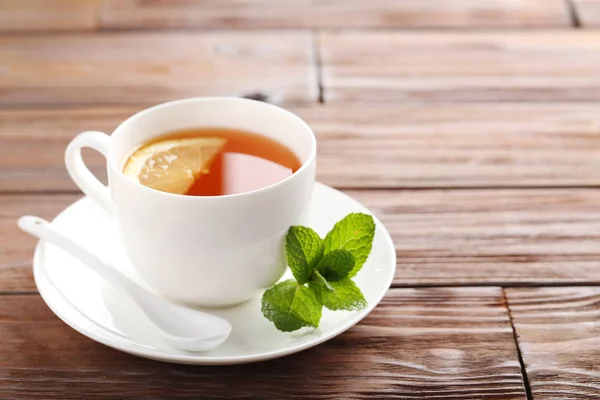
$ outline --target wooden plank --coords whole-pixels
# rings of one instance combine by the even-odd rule
[[[207,33],[180,32],[162,33],[122,33],[79,35],[75,36],[59,35],[0,37],[0,106],[17,106],[85,104],[151,104],[186,97],[214,95],[239,95],[260,94],[272,102],[311,102],[317,99],[317,89],[310,34],[305,32],[254,32],[234,33],[223,31]]]
[[[98,26],[100,4],[102,0],[1,0],[0,5],[0,31],[9,32],[42,31],[59,31],[92,30]]]
[[[17,228],[17,220],[21,215],[33,214],[49,220],[53,218],[68,205],[75,201],[81,195],[48,195],[26,196],[7,196],[0,196],[0,293],[5,292],[17,293],[35,291],[32,270],[32,261],[34,249],[38,240]],[[0,321],[2,314],[0,311]]]
[[[597,263],[600,258],[600,191],[596,189],[507,190],[347,191],[349,195],[361,202],[370,209],[383,221],[393,238],[397,254],[397,269],[394,285],[409,286],[432,285],[496,285],[600,283],[600,270]],[[0,291],[25,291],[33,289],[30,270],[35,241],[18,231],[14,221],[22,214],[39,214],[50,219],[75,199],[77,195],[5,195],[1,196],[0,244]]]
[[[310,28],[334,28],[355,27],[372,28],[443,27],[529,27],[568,26],[570,20],[563,0],[522,0],[518,1],[490,0],[484,2],[477,0],[446,0],[442,2],[434,0],[375,0],[367,2],[360,0],[289,0],[285,1],[271,0],[203,0],[199,1],[181,0],[170,1],[158,0],[106,0],[103,8],[101,25],[105,28]]]
[[[319,147],[318,160],[318,179],[339,188],[405,188],[526,186],[600,185],[600,156],[597,150],[600,145],[600,114],[596,104],[457,104],[385,106],[363,105],[352,106],[332,105],[292,110],[305,119],[317,134]]]
[[[383,222],[391,234],[396,247],[398,264],[394,284],[407,286],[493,284],[503,285],[577,283],[600,283],[600,270],[597,263],[600,258],[600,192],[596,189],[523,189],[519,190],[484,190],[378,191],[348,191],[347,193],[370,208]]]
[[[600,115],[596,104],[566,104],[444,104],[433,107],[424,105],[347,107],[338,105],[290,108],[310,124],[318,136],[318,180],[333,186],[347,188],[394,188],[544,186],[600,185],[600,157],[597,150],[600,145]],[[76,190],[64,168],[63,154],[68,141],[81,131],[98,130],[110,133],[120,123],[142,107],[94,107],[88,108],[0,110],[0,191],[20,192]],[[90,151],[89,161],[93,170],[103,177],[105,164],[102,157]]]
[[[447,398],[526,399],[513,336],[501,288],[463,288],[458,289],[392,289],[377,309],[361,323],[343,334],[315,348],[281,359],[254,365],[227,367],[194,367],[155,362],[123,354],[93,342],[72,330],[53,316],[37,296],[4,296],[0,304],[0,382],[0,397],[5,398],[37,399],[58,396],[62,399],[113,397],[142,398],[180,398],[199,397],[222,398],[303,399],[344,398],[348,399],[387,398],[406,399],[443,397]]]
[[[324,100],[346,102],[350,101],[371,102],[472,102],[517,101],[553,102],[560,101],[600,101],[600,32],[571,30],[558,31],[498,32],[325,32],[320,35],[320,49],[323,67]]]
[[[598,316],[600,316],[600,287],[559,287],[553,288],[519,289],[506,289],[507,296],[532,392],[534,399],[597,399],[600,392],[600,371],[598,371],[598,361],[600,357],[600,337],[598,333]]]
[[[574,10],[582,26],[587,28],[600,27],[600,0],[569,0],[573,2]]]

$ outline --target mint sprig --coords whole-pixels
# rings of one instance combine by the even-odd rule
[[[279,282],[265,291],[262,298],[262,314],[281,331],[290,332],[305,327],[318,327],[321,318],[323,306],[331,310],[360,310],[366,306],[367,302],[360,290],[351,279],[359,272],[370,254],[375,231],[375,222],[369,214],[351,213],[337,223],[323,240],[312,228],[300,226],[291,226],[285,238],[285,245],[288,263],[295,279]]]

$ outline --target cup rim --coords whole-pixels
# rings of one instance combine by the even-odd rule
[[[256,100],[239,97],[229,96],[215,96],[211,97],[195,97],[176,100],[160,103],[137,112],[126,119],[115,128],[110,136],[111,140],[107,158],[109,167],[116,171],[119,177],[126,180],[132,184],[149,193],[166,198],[181,199],[184,201],[212,200],[237,198],[256,194],[272,190],[289,182],[294,179],[305,171],[315,162],[317,149],[317,142],[314,132],[304,120],[290,111],[277,105]],[[308,158],[302,164],[300,168],[282,180],[266,186],[246,192],[213,196],[191,196],[184,194],[178,194],[160,191],[143,185],[138,182],[131,181],[117,165],[117,161],[114,158],[114,142],[124,126],[139,118],[165,107],[174,106],[187,103],[207,103],[209,102],[253,103],[273,110],[277,112],[285,114],[298,122],[306,131],[309,135],[310,145],[310,150]]]

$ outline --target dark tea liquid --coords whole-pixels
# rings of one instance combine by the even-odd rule
[[[221,128],[204,128],[177,131],[162,136],[151,141],[156,142],[168,139],[173,139],[199,137],[213,137],[225,139],[226,143],[221,150],[208,166],[208,172],[201,175],[194,183],[186,194],[194,196],[217,196],[247,192],[268,186],[282,180],[291,175],[301,167],[301,163],[297,156],[289,149],[277,141],[258,134],[240,130]]]

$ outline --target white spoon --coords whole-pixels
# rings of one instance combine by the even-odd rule
[[[217,347],[227,339],[232,329],[228,321],[220,317],[182,306],[163,299],[152,293],[135,283],[112,267],[105,264],[96,257],[54,229],[47,221],[35,216],[23,216],[18,221],[18,226],[25,232],[58,246],[84,263],[113,286],[126,292],[138,305],[166,340],[174,346],[189,351],[204,351]]]

